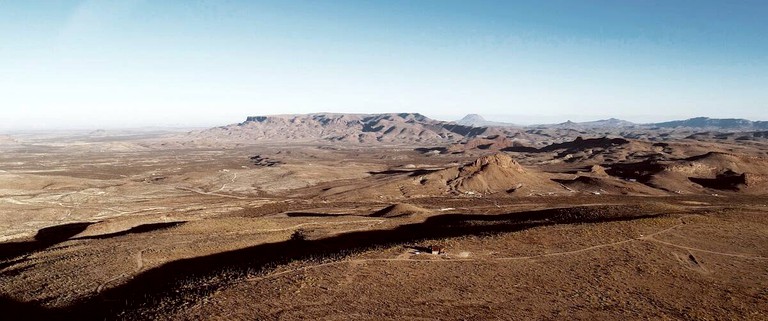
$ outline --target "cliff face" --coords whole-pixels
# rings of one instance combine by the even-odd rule
[[[379,143],[430,144],[455,142],[487,133],[488,128],[461,125],[453,123],[434,120],[417,113],[357,114],[317,113],[313,114],[260,116],[250,116],[243,123],[215,128],[199,133],[214,138],[222,138],[244,140],[301,141],[325,141],[359,143]]]

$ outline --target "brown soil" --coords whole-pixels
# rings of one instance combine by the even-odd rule
[[[256,124],[235,125],[204,132],[126,136],[94,135],[9,137],[0,147],[0,308],[6,315],[49,320],[298,320],[635,319],[768,320],[768,199],[766,150],[760,141],[663,136],[653,132],[632,133],[640,138],[613,138],[565,128],[524,130],[480,138],[528,148],[504,151],[465,144],[461,153],[443,152],[474,133],[464,128],[428,127],[413,114],[395,115],[366,120],[375,143],[360,145],[361,136],[312,142],[248,143],[255,127],[267,138],[284,134]],[[290,118],[262,121],[300,123],[311,138],[316,124],[326,123],[333,137],[359,131],[361,116]],[[413,123],[448,137],[441,145],[415,146],[415,142],[436,142],[430,132],[409,132]],[[387,129],[408,127],[400,137]],[[442,249],[443,254],[429,254],[432,246]],[[237,137],[231,140],[222,138],[228,132]]]
[[[430,211],[421,207],[409,204],[393,204],[373,213],[371,216],[374,217],[383,217],[388,218],[419,215],[422,215],[430,213]]]

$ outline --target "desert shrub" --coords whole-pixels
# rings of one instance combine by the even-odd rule
[[[290,240],[293,241],[305,241],[307,238],[307,231],[303,229],[296,229],[291,235]]]

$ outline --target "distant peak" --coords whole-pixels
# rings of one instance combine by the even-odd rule
[[[468,114],[461,119],[461,120],[470,121],[485,121],[485,119],[481,116],[478,114]]]

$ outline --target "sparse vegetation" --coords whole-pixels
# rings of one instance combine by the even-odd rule
[[[456,320],[471,315],[503,319],[522,315],[521,304],[530,307],[524,314],[548,318],[558,311],[576,314],[573,303],[593,312],[608,306],[619,307],[612,314],[655,317],[663,300],[648,306],[642,297],[664,298],[676,306],[694,306],[706,318],[739,319],[763,308],[749,290],[768,283],[762,276],[765,244],[764,151],[753,141],[692,139],[665,138],[664,147],[648,141],[557,137],[558,131],[540,130],[535,139],[560,142],[519,152],[495,150],[493,146],[465,144],[451,152],[424,154],[411,148],[349,145],[258,144],[258,159],[250,148],[233,147],[225,152],[202,146],[173,145],[174,137],[163,137],[160,144],[119,140],[121,149],[134,143],[152,151],[100,151],[112,145],[104,137],[88,146],[74,140],[68,153],[39,141],[36,155],[9,148],[0,160],[0,181],[6,189],[0,197],[6,210],[4,237],[12,237],[0,244],[0,293],[8,297],[1,305],[9,311],[22,306],[44,316],[51,314],[80,319],[201,319],[221,317],[247,319],[272,318],[274,306],[295,307],[281,313],[289,319],[341,310],[373,318],[383,315],[441,316]],[[59,161],[55,176],[48,174],[51,164],[38,163],[41,156]],[[493,304],[511,315],[496,315],[485,307]],[[276,159],[286,162],[272,166],[252,166]],[[506,136],[486,136],[483,140],[499,140]],[[433,255],[431,246],[437,246],[441,255]]]
[[[291,241],[298,242],[304,241],[308,239],[307,231],[303,229],[297,229],[291,234],[290,239]]]

